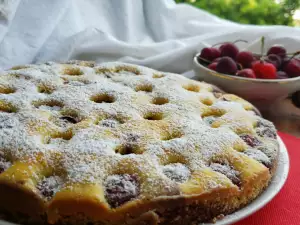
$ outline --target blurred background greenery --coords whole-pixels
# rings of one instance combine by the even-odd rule
[[[202,9],[212,13],[222,18],[245,24],[270,25],[281,25],[296,26],[300,26],[300,0],[176,0],[177,3],[188,3],[194,6]]]

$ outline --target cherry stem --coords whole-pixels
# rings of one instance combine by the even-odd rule
[[[242,42],[247,43],[249,42],[246,40],[239,39],[233,42],[234,44],[238,42]]]
[[[265,42],[265,38],[266,37],[262,36],[261,41],[261,55],[260,62],[263,63],[264,48]]]
[[[295,56],[300,55],[300,51],[298,51],[294,53],[289,60],[289,61],[293,59]]]

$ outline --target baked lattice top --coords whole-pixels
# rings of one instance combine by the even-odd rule
[[[153,198],[162,196],[199,194],[220,187],[241,186],[250,175],[266,167],[270,168],[278,150],[275,128],[271,123],[261,118],[250,103],[234,95],[222,93],[210,84],[195,81],[176,74],[160,72],[144,67],[120,63],[105,63],[97,65],[89,62],[74,61],[66,64],[54,63],[17,67],[4,72],[0,77],[0,179],[21,180],[27,187],[48,200],[52,199],[58,193],[78,184],[92,184],[100,187],[98,194],[100,199],[111,208],[118,207],[133,199]]]

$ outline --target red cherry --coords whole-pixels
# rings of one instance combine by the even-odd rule
[[[296,77],[300,76],[300,63],[299,61],[295,59],[292,59],[285,65],[283,70],[291,77]]]
[[[282,46],[279,45],[275,45],[273,46],[268,50],[267,55],[274,54],[279,56],[283,58],[286,56],[286,49]]]
[[[236,61],[244,67],[242,68],[251,68],[251,65],[252,63],[255,59],[252,53],[248,51],[243,51],[239,52],[236,58]]]
[[[220,57],[221,55],[221,53],[219,49],[211,47],[211,51],[213,52],[214,58],[215,59]]]
[[[219,57],[215,59],[214,58],[213,63],[215,62],[219,62],[222,57]]]
[[[216,71],[217,63],[218,62],[214,62],[212,63],[207,67],[210,69]]]
[[[249,78],[256,78],[256,76],[253,70],[251,69],[244,69],[242,70],[241,70],[237,72],[237,76]]]
[[[277,79],[287,79],[290,77],[285,73],[287,72],[281,71],[277,71]]]
[[[281,66],[282,62],[282,58],[280,56],[273,54],[269,54],[271,55],[268,55],[266,60],[265,61],[272,64],[277,68],[275,69],[279,69]]]
[[[252,65],[252,69],[253,69],[255,73],[257,78],[266,79],[276,79],[276,69],[274,65],[273,64],[261,61],[255,61]]]
[[[227,56],[233,58],[231,59],[236,59],[237,54],[238,56],[239,50],[236,45],[235,45],[232,43],[226,43],[222,45],[221,45],[219,49],[220,49],[221,55],[222,56]]]
[[[237,70],[237,66],[235,61],[232,58],[228,57],[222,57],[217,64],[216,71],[220,73],[229,74],[233,75],[236,74]]]
[[[220,51],[218,49],[214,48],[209,48],[205,47],[207,48],[203,48],[200,54],[200,58],[204,59],[210,62],[214,60],[214,59],[219,57],[220,55]]]

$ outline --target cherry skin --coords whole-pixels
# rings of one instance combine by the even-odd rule
[[[262,61],[255,61],[252,65],[252,69],[253,69],[255,73],[257,78],[266,79],[276,79],[276,68],[273,64]]]
[[[220,57],[221,55],[221,53],[219,49],[217,48],[215,48],[211,47],[211,51],[213,52],[214,58],[215,59]]]
[[[237,71],[237,66],[235,62],[232,58],[228,57],[222,57],[217,64],[216,69],[216,71],[221,73],[235,75]]]
[[[282,71],[277,71],[277,75],[276,73],[277,77],[277,79],[288,79],[289,77],[286,72]]]
[[[215,62],[221,61],[219,60],[223,57],[219,57],[213,60],[213,64]]]
[[[214,48],[210,48],[206,47],[207,48],[203,48],[200,54],[200,59],[204,59],[210,62],[219,57],[220,56],[220,52],[219,49]]]
[[[218,62],[214,62],[212,63],[207,67],[210,69],[216,71],[217,63]]]
[[[279,56],[283,58],[286,56],[286,49],[282,46],[279,45],[275,45],[273,46],[268,50],[267,55],[274,54]]]
[[[279,69],[281,66],[282,62],[282,58],[279,56],[274,54],[270,54],[270,56],[269,54],[266,60],[266,62],[273,64],[276,68],[277,69]]]
[[[244,67],[242,68],[251,68],[251,65],[252,63],[255,59],[252,53],[248,51],[242,51],[237,54],[236,61]]]
[[[288,74],[288,76],[292,77],[296,77],[300,76],[300,61],[299,61],[295,59],[291,59],[284,67],[284,71]]]
[[[237,76],[249,78],[256,78],[256,76],[253,70],[251,69],[244,69],[242,70],[241,70],[237,72]]]
[[[221,55],[222,56],[224,57],[225,56],[231,57],[232,59],[236,59],[237,56],[239,52],[239,50],[236,45],[235,45],[232,43],[224,43],[226,44],[221,45],[219,49],[220,49]]]

